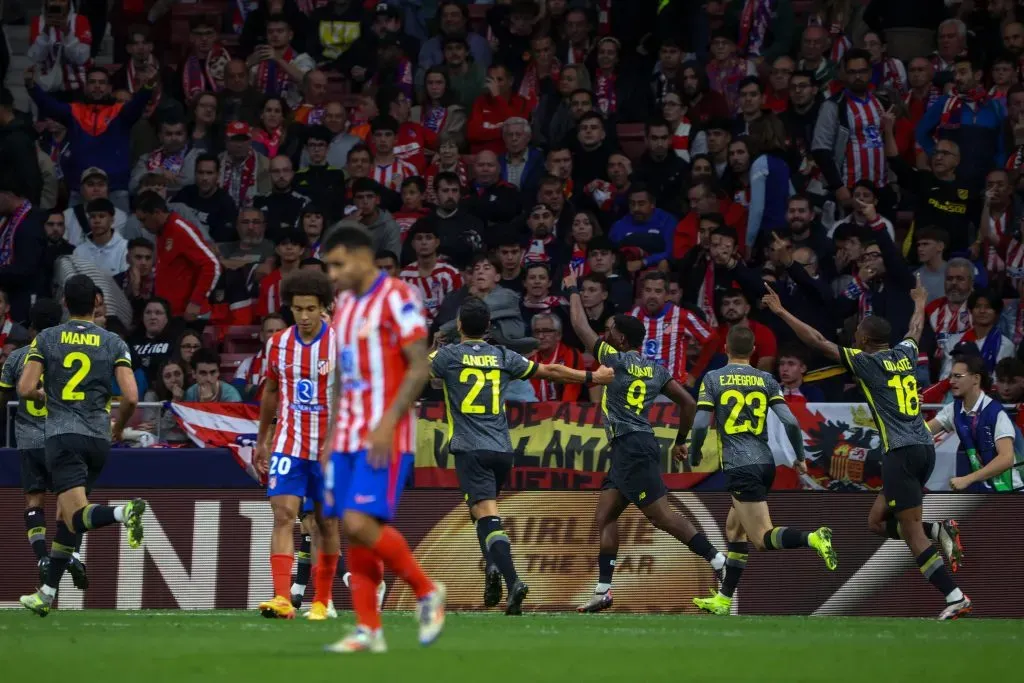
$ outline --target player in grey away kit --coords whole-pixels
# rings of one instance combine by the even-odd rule
[[[529,588],[517,575],[511,556],[510,540],[503,528],[496,501],[497,496],[513,465],[514,455],[504,408],[506,387],[511,380],[536,378],[565,383],[584,383],[609,384],[615,375],[609,367],[593,373],[555,365],[539,364],[503,347],[492,345],[482,339],[490,326],[490,311],[482,300],[470,297],[461,306],[457,323],[461,339],[460,343],[443,347],[431,354],[431,376],[442,380],[449,428],[449,450],[454,457],[457,474],[475,525],[480,546],[487,564],[484,603],[488,608],[497,605],[502,596],[501,580],[503,576],[508,592],[505,614],[518,616]]]
[[[41,616],[46,616],[52,608],[59,584],[75,549],[76,535],[119,522],[127,527],[130,548],[140,547],[143,535],[142,518],[146,503],[140,499],[117,507],[89,504],[87,496],[100,473],[108,455],[112,439],[109,409],[111,398],[111,376],[115,378],[121,392],[120,407],[112,438],[120,441],[125,425],[132,415],[138,402],[138,391],[132,371],[130,352],[124,340],[93,323],[98,288],[86,275],[74,275],[64,283],[64,301],[71,317],[67,322],[40,332],[31,345],[17,386],[19,397],[47,405],[44,442],[45,458],[53,492],[57,495],[57,525],[51,549],[48,576],[38,592],[19,598],[23,606]]]
[[[729,331],[726,342],[728,363],[722,368],[708,372],[703,378],[699,391],[690,460],[695,467],[701,461],[701,450],[714,416],[722,446],[722,462],[727,490],[732,494],[732,505],[727,518],[728,557],[723,581],[719,591],[708,598],[694,598],[693,603],[700,609],[718,615],[729,615],[733,595],[748,559],[748,537],[758,550],[776,550],[807,547],[814,548],[830,570],[837,569],[837,559],[831,544],[832,532],[825,526],[809,534],[790,527],[773,527],[766,499],[775,475],[775,458],[768,444],[767,412],[770,407],[783,424],[796,454],[796,469],[806,474],[802,433],[796,419],[785,402],[780,385],[771,375],[749,366],[756,339],[749,327],[733,326]]]
[[[686,439],[693,421],[695,406],[693,399],[664,367],[640,354],[645,335],[644,325],[637,319],[621,314],[610,319],[605,341],[601,341],[591,327],[583,307],[574,274],[564,279],[564,289],[570,296],[570,314],[574,329],[587,350],[592,351],[598,362],[614,370],[615,378],[605,389],[602,404],[604,424],[611,451],[610,470],[603,484],[595,515],[595,524],[600,529],[599,580],[591,600],[577,608],[579,612],[599,612],[612,606],[611,584],[618,547],[617,519],[629,504],[635,504],[655,527],[668,533],[709,562],[717,575],[725,567],[726,559],[688,519],[676,512],[666,498],[667,490],[661,478],[661,451],[648,418],[649,408],[661,393],[673,400],[680,408],[679,429],[672,454],[677,460],[686,458]]]
[[[44,433],[47,412],[45,404],[23,399],[19,403],[14,419],[14,430],[21,461],[21,480],[26,499],[26,507],[24,517],[28,540],[36,557],[41,585],[45,580],[48,571],[49,559],[46,548],[46,528],[44,506],[45,492],[51,488],[49,474],[46,467],[44,445],[45,437]],[[30,312],[30,333],[34,336],[40,331],[60,324],[63,316],[63,310],[59,303],[52,299],[39,299],[34,303]],[[0,372],[0,388],[6,405],[7,392],[14,390],[21,376],[29,349],[27,345],[12,351]],[[77,552],[72,558],[68,568],[76,588],[83,590],[89,586],[85,565],[77,557]]]
[[[877,316],[868,316],[861,320],[855,332],[855,348],[840,347],[784,309],[777,295],[770,288],[762,303],[793,329],[801,340],[827,357],[839,361],[856,379],[866,398],[877,428],[884,452],[882,459],[882,492],[876,499],[869,514],[868,526],[875,533],[895,539],[904,539],[914,556],[923,576],[945,596],[946,606],[939,616],[940,620],[955,619],[971,612],[971,601],[959,588],[946,568],[932,541],[938,541],[949,557],[955,544],[949,533],[956,530],[950,519],[940,524],[922,522],[923,490],[935,464],[934,442],[922,416],[915,371],[919,354],[918,343],[923,327],[927,294],[918,277],[916,286],[911,292],[915,307],[905,338],[894,347],[888,346],[892,328],[887,321]]]

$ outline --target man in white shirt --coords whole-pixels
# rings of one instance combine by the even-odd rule
[[[75,248],[75,255],[84,256],[94,263],[104,272],[113,277],[128,269],[127,259],[128,243],[113,227],[115,208],[109,199],[101,198],[91,201],[87,206],[91,234]]]
[[[65,227],[65,238],[73,246],[77,246],[84,241],[89,233],[89,221],[87,216],[86,207],[91,201],[102,198],[109,199],[109,182],[107,173],[100,167],[91,167],[82,172],[80,183],[82,203],[64,211]],[[115,232],[123,235],[128,218],[125,212],[115,207],[115,212],[113,218],[113,228]]]

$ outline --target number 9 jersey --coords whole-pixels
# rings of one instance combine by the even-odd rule
[[[670,372],[656,361],[645,357],[636,351],[619,352],[604,341],[598,341],[595,350],[595,356],[599,363],[612,369],[615,374],[611,384],[606,386],[602,399],[602,410],[606,432],[609,441],[629,433],[642,432],[653,434],[653,429],[647,417],[647,411],[661,393],[665,385],[673,378]]]
[[[775,459],[768,442],[767,411],[771,405],[785,402],[780,385],[770,374],[745,364],[729,364],[722,368],[706,373],[700,385],[697,403],[698,410],[712,411],[722,443],[722,461],[724,470],[755,465],[774,465]]]
[[[855,377],[865,396],[878,429],[884,453],[897,448],[914,445],[933,446],[933,439],[921,414],[917,382],[914,374],[918,356],[917,343],[908,338],[888,350],[869,354],[856,349],[840,347],[840,361]]]

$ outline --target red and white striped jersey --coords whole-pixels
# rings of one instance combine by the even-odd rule
[[[90,23],[86,17],[71,10],[68,15],[66,26],[48,26],[44,16],[36,16],[31,21],[29,31],[29,57],[38,64],[37,71],[49,72],[57,67],[63,72],[63,90],[78,91],[83,89],[86,82],[86,72],[93,64],[92,59],[88,56],[93,40]],[[67,32],[73,33],[79,44],[74,51],[85,61],[75,64],[70,53],[66,54],[63,46]],[[49,37],[45,45],[35,45],[41,33],[45,33]]]
[[[414,165],[400,158],[396,157],[395,161],[388,165],[374,165],[372,175],[373,179],[385,187],[397,192],[401,190],[401,183],[408,178],[419,175],[419,173]]]
[[[335,452],[354,453],[366,449],[369,434],[376,427],[393,400],[409,366],[401,350],[410,343],[427,338],[427,328],[422,304],[411,286],[397,278],[388,277],[383,272],[363,296],[349,291],[340,293],[335,304],[334,326],[339,352],[339,386],[334,448]],[[395,430],[393,458],[412,452],[415,444],[414,419],[411,411],[400,419]]]
[[[881,126],[884,109],[876,97],[870,93],[863,99],[858,99],[848,92],[846,98],[846,103],[850,134],[844,162],[847,187],[852,187],[860,179],[870,179],[878,188],[887,184],[887,170]]]
[[[1024,244],[1016,236],[1010,240],[1003,258],[1007,275],[1011,278],[1011,283],[1015,289],[1019,289],[1024,280]]]
[[[972,319],[966,301],[958,306],[949,304],[948,299],[944,296],[934,300],[926,306],[925,313],[926,319],[935,334],[937,348],[941,351],[945,342],[950,335],[962,334],[972,327]]]
[[[399,277],[419,292],[426,312],[427,320],[432,321],[445,297],[462,288],[461,272],[450,264],[438,262],[435,266],[430,275],[425,277],[421,276],[419,267],[414,263],[400,271]]]
[[[331,394],[335,380],[335,360],[337,356],[336,334],[327,323],[323,323],[319,335],[309,344],[302,342],[297,327],[293,326],[276,333],[268,340],[266,348],[266,375],[279,383],[279,402],[272,452],[304,459],[318,459],[329,428],[328,418]]]
[[[634,307],[630,315],[645,324],[646,332],[642,355],[657,362],[668,369],[676,380],[683,382],[687,376],[686,364],[687,360],[686,347],[691,340],[699,344],[706,344],[713,336],[711,329],[695,314],[668,301],[658,315],[652,316],[641,306]]]
[[[692,125],[687,118],[682,118],[672,136],[672,147],[677,156],[688,162],[690,161],[690,155],[691,135],[693,135]]]
[[[1005,270],[1006,265],[1002,256],[1000,248],[1008,238],[1007,229],[1007,225],[1010,215],[1010,211],[1005,211],[1000,215],[990,215],[989,222],[991,233],[994,237],[994,244],[988,242],[985,257],[985,268],[990,275],[998,274]]]

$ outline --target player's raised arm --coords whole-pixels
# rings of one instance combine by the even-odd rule
[[[614,371],[610,368],[602,366],[595,372],[579,370],[560,365],[537,364],[533,377],[537,379],[554,381],[560,383],[590,384],[605,385],[610,384],[614,377]]]
[[[925,317],[925,309],[927,302],[927,291],[921,283],[920,273],[916,274],[916,283],[914,288],[910,293],[915,305],[914,312],[909,322],[906,337],[912,339],[916,345],[919,343],[923,329]]]
[[[598,334],[592,329],[583,306],[577,283],[577,277],[573,272],[563,278],[563,289],[569,297],[570,307],[570,320],[578,337],[583,344],[586,351],[596,354],[596,345],[599,340]]]
[[[679,406],[679,428],[675,441],[674,456],[678,461],[686,458],[686,441],[693,425],[696,411],[696,404],[692,396],[685,390],[681,384],[674,379],[670,379],[662,389],[662,394],[668,397]]]
[[[840,357],[839,346],[825,338],[819,331],[808,325],[794,316],[782,306],[780,298],[766,282],[765,286],[768,292],[762,299],[762,304],[787,324],[797,335],[799,339],[809,346],[817,350],[828,358],[838,361]]]

